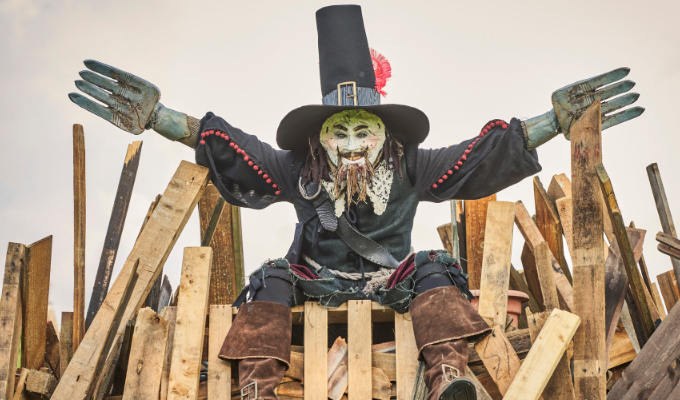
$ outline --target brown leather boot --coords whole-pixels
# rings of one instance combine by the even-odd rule
[[[263,301],[253,301],[242,305],[226,337],[219,354],[220,358],[230,360],[239,360],[239,384],[242,400],[277,400],[275,389],[282,379],[289,366],[292,322],[290,308],[278,303]]]
[[[476,391],[471,381],[464,377],[468,359],[467,338],[479,335],[491,329],[474,309],[468,301],[455,286],[445,286],[428,290],[415,297],[411,304],[410,309],[415,337],[420,356],[425,363],[424,380],[429,390],[428,400],[477,400]]]

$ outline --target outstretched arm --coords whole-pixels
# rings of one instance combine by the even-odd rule
[[[141,78],[112,66],[93,60],[87,60],[83,62],[88,69],[79,73],[83,80],[74,81],[79,90],[100,102],[100,104],[78,93],[69,93],[69,97],[74,103],[126,131],[135,134],[140,134],[146,129],[152,129],[170,140],[181,142],[193,148],[197,143],[199,127],[199,120],[186,114],[168,108],[159,102],[160,96],[160,91],[155,85]]]
[[[552,94],[553,109],[539,116],[523,121],[527,138],[527,145],[530,150],[536,148],[561,133],[569,139],[569,129],[576,119],[595,101],[600,101],[602,105],[602,130],[606,129],[639,116],[645,111],[643,107],[632,107],[621,111],[621,109],[635,102],[639,97],[638,93],[626,93],[634,87],[635,83],[629,80],[620,81],[630,73],[630,68],[619,68],[612,71],[587,79],[577,82],[559,89]]]

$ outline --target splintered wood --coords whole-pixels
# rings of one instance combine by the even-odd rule
[[[182,161],[151,217],[145,226],[105,299],[104,304],[94,319],[53,394],[53,400],[84,400],[90,395],[96,377],[94,365],[96,360],[105,355],[108,350],[105,345],[107,334],[113,329],[117,336],[124,333],[125,325],[135,314],[144,301],[153,282],[159,273],[175,242],[195,207],[201,192],[208,178],[208,169]],[[137,281],[127,304],[121,305],[124,289],[136,264],[139,264]],[[115,312],[121,306],[125,307],[120,324],[113,325]]]
[[[576,397],[580,399],[604,399],[606,395],[606,365],[607,361],[605,331],[605,318],[603,238],[603,212],[598,189],[598,182],[594,166],[602,161],[601,144],[601,109],[599,101],[595,101],[573,125],[570,130],[572,163],[573,233],[574,252],[572,254],[574,282],[574,310],[584,323],[576,333],[574,351],[574,374]]]

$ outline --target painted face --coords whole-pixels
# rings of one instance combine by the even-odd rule
[[[332,164],[337,167],[341,164],[359,164],[368,162],[372,164],[376,161],[383,147],[386,137],[384,123],[378,116],[364,110],[346,110],[332,115],[323,123],[320,135],[320,142],[327,154]]]

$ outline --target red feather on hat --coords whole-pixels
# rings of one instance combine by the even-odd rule
[[[375,88],[381,95],[386,96],[386,92],[382,90],[386,84],[387,79],[391,77],[391,67],[389,62],[384,56],[373,49],[370,49],[370,53],[373,67],[375,75]]]

